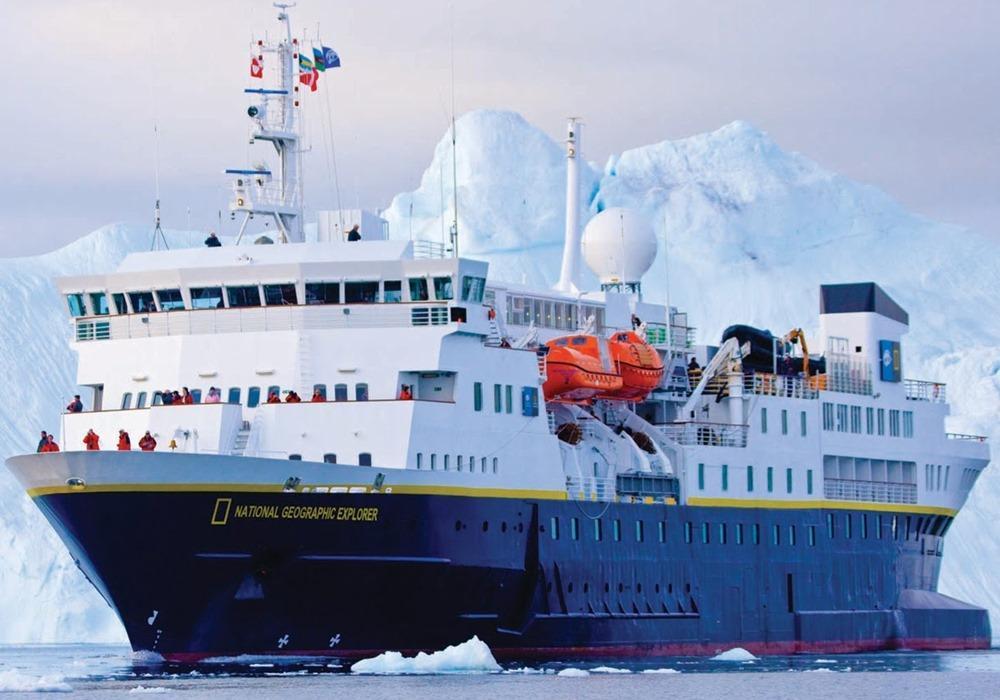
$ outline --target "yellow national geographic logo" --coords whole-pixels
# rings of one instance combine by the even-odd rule
[[[217,498],[213,512],[211,521],[211,525],[226,525],[228,521],[232,504],[232,498]]]

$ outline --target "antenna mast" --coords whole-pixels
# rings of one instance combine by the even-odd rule
[[[458,202],[457,179],[457,159],[455,117],[455,69],[454,46],[454,5],[451,5],[451,18],[452,22],[451,33],[451,119],[452,153],[453,199],[453,221],[451,227],[451,240],[453,252],[453,256],[457,258],[459,254],[458,229]]]
[[[159,172],[159,145],[158,124],[154,119],[154,163],[155,195],[154,218],[155,225],[150,250],[156,250],[158,246],[158,242],[162,245],[164,250],[169,249],[161,224],[160,195]]]

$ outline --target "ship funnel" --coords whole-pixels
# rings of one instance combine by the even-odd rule
[[[560,279],[556,286],[558,290],[566,292],[577,292],[579,285],[579,273],[581,254],[581,230],[579,224],[579,152],[581,123],[578,118],[568,118],[568,133],[566,141],[567,165],[567,180],[565,237]]]

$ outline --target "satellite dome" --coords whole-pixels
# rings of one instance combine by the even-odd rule
[[[583,254],[588,266],[599,279],[603,288],[626,286],[636,290],[642,277],[651,267],[655,259],[658,245],[655,234],[648,220],[633,210],[624,208],[609,208],[594,216],[586,225],[582,239]]]

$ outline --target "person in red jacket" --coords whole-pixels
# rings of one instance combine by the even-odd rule
[[[151,437],[150,431],[146,431],[142,438],[140,439],[139,446],[142,451],[154,451],[157,444],[155,438]]]
[[[59,452],[59,448],[52,435],[50,433],[47,437],[46,443],[41,447],[40,452],[46,453],[53,452]]]
[[[99,437],[92,429],[89,429],[83,440],[83,441],[88,451],[100,450]]]
[[[399,400],[413,400],[412,392],[409,385],[403,384],[398,396]]]
[[[268,396],[266,403],[271,404],[281,403],[281,399],[277,392],[271,392]]]
[[[301,397],[293,390],[288,390],[285,400],[286,403],[297,403],[301,402]]]
[[[123,429],[119,429],[119,437],[117,445],[117,449],[120,451],[131,451],[131,443],[129,434]]]
[[[319,388],[316,388],[311,398],[311,402],[325,402],[326,400],[322,392]]]
[[[194,403],[193,395],[189,391],[187,387],[183,387],[181,397],[182,403],[186,405],[190,405]]]

